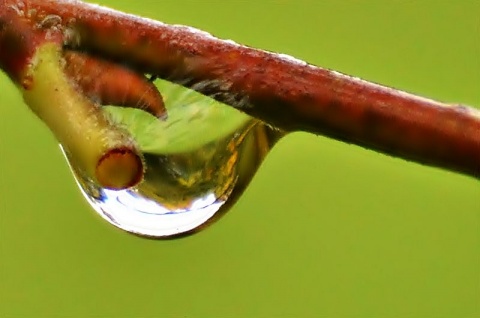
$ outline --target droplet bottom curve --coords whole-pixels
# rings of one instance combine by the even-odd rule
[[[118,191],[105,189],[90,180],[79,170],[75,168],[66,151],[62,149],[83,195],[98,214],[104,219],[115,226],[136,235],[154,238],[167,238],[194,233],[210,224],[226,212],[243,192],[268,152],[280,136],[279,132],[255,120],[251,119],[228,135],[209,142],[189,152],[166,154],[158,154],[144,153],[146,168],[144,181],[135,187]]]

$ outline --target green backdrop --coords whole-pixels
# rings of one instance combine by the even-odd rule
[[[12,84],[1,74],[0,83],[0,317],[408,317],[480,317],[480,184],[478,180],[392,158],[354,146],[302,133],[293,134],[280,142],[271,153],[243,197],[225,217],[206,231],[181,240],[151,241],[129,235],[106,224],[88,206],[77,189],[56,143],[49,131],[26,107]],[[101,4],[167,22],[191,25],[244,44],[289,54],[315,64],[441,100],[480,106],[480,1],[462,1],[375,1],[153,1],[101,0]]]

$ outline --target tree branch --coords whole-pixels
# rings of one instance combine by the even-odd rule
[[[127,62],[135,71],[149,73],[195,90],[287,131],[301,130],[323,135],[413,161],[454,171],[480,178],[480,112],[476,109],[460,105],[451,105],[420,97],[391,88],[371,83],[333,71],[314,66],[287,56],[247,47],[228,41],[218,39],[206,33],[189,27],[169,25],[78,1],[56,0],[4,0],[0,4],[0,20],[7,7],[14,7],[28,13],[35,9],[35,14],[27,18],[32,27],[48,18],[57,17],[62,28],[64,45],[70,49],[86,51],[108,60]],[[0,63],[8,73],[9,63]],[[3,29],[11,27],[3,21]]]

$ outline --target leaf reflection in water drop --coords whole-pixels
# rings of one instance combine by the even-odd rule
[[[135,187],[125,190],[115,191],[102,188],[86,177],[84,173],[75,166],[68,153],[64,152],[80,188],[86,199],[99,215],[117,227],[137,235],[156,238],[167,238],[196,232],[216,220],[227,211],[243,192],[271,147],[283,134],[279,131],[268,126],[236,110],[197,93],[162,81],[158,86],[164,97],[169,116],[167,120],[161,121],[147,113],[134,109],[126,109],[114,107],[106,107],[113,120],[125,126],[135,138],[143,154],[146,168],[144,181]]]

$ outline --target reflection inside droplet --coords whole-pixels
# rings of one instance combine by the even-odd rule
[[[70,161],[68,153],[64,152],[80,188],[85,197],[99,215],[112,224],[124,230],[138,235],[158,238],[176,236],[197,231],[218,218],[227,211],[243,191],[252,178],[264,158],[275,142],[282,136],[281,132],[245,115],[232,108],[189,90],[162,81],[158,86],[164,97],[168,112],[168,120],[161,121],[146,113],[135,109],[126,109],[115,107],[106,107],[114,120],[124,125],[132,133],[144,155],[146,167],[144,181],[132,188],[116,191],[102,188],[92,181]]]

